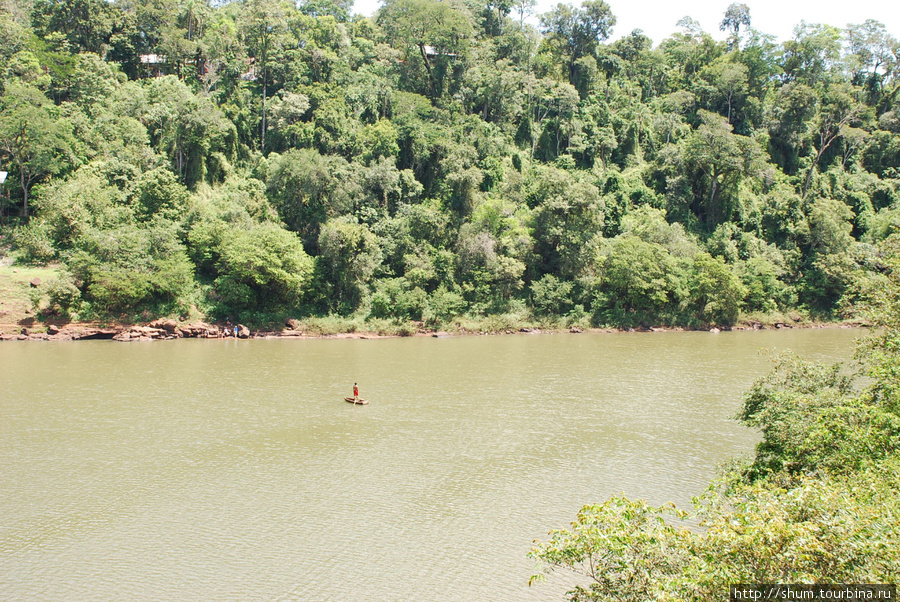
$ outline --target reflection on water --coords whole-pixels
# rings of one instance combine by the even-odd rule
[[[671,333],[297,341],[184,341],[146,344],[101,342],[0,344],[0,598],[420,600],[559,599],[569,582],[565,575],[528,589],[526,583],[535,566],[526,556],[533,540],[569,523],[581,506],[621,492],[653,502],[687,504],[714,476],[716,462],[751,451],[756,435],[732,421],[746,386],[769,369],[771,358],[760,349],[792,349],[809,358],[831,360],[849,356],[857,331],[834,329],[743,333]],[[370,406],[343,403],[356,380]]]

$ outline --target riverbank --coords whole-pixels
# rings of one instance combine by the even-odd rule
[[[532,334],[707,331],[713,333],[724,331],[759,330],[804,328],[865,327],[864,323],[857,321],[822,322],[806,320],[746,320],[730,327],[685,328],[681,327],[603,328],[547,323],[512,324],[492,317],[481,320],[458,320],[437,329],[427,328],[422,322],[386,323],[357,322],[349,319],[329,319],[287,320],[283,329],[253,329],[240,323],[234,326],[197,321],[179,322],[173,319],[160,319],[144,324],[109,324],[87,323],[47,324],[31,322],[28,326],[0,324],[0,341],[53,341],[108,340],[120,342],[143,342],[189,338],[221,340],[230,338],[247,339],[376,339],[380,338],[474,336],[510,334]]]
[[[45,284],[58,277],[58,266],[34,267],[15,265],[11,256],[0,257],[0,341],[30,340],[35,341],[108,339],[125,342],[168,340],[180,338],[243,338],[376,338],[422,336],[436,337],[477,335],[600,332],[638,332],[748,330],[845,326],[864,326],[858,322],[817,321],[801,311],[746,315],[735,325],[728,327],[705,325],[682,327],[651,325],[633,328],[611,326],[593,327],[587,314],[537,317],[525,309],[504,314],[458,316],[437,324],[414,321],[399,322],[395,320],[369,317],[363,315],[310,317],[299,319],[289,317],[281,321],[267,324],[238,325],[238,333],[234,332],[233,325],[205,321],[203,313],[195,309],[189,317],[146,320],[133,316],[120,322],[102,322],[69,320],[48,312]]]

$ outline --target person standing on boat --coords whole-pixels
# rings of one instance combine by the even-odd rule
[[[353,392],[354,400],[358,400],[359,398],[359,389],[357,383],[354,383],[353,388]]]

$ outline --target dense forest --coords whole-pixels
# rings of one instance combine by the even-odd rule
[[[533,16],[534,0],[387,0],[373,19],[351,14],[347,0],[251,0],[212,4],[204,0],[1,0],[0,10],[0,169],[8,171],[1,206],[4,248],[20,262],[58,266],[58,277],[44,284],[43,314],[79,320],[236,316],[250,324],[275,323],[288,317],[335,316],[438,328],[463,318],[629,327],[656,325],[699,327],[774,316],[833,317],[850,308],[885,267],[876,246],[900,226],[900,43],[874,19],[844,28],[802,22],[783,44],[752,28],[748,7],[733,3],[721,19],[726,40],[718,41],[687,16],[671,36],[655,44],[638,30],[609,43],[616,19],[605,1],[591,0]]]

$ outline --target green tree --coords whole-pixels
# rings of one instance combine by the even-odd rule
[[[367,291],[367,285],[371,280],[381,260],[380,248],[374,235],[366,226],[356,223],[347,217],[331,219],[322,226],[318,243],[320,253],[317,259],[317,266],[332,289],[327,301],[330,309],[345,312],[354,310],[358,307]]]
[[[100,54],[115,30],[117,11],[115,6],[103,0],[38,0],[34,6],[32,17],[37,35],[47,36],[53,33],[63,34],[69,43],[78,50]]]
[[[310,101],[308,96],[286,90],[282,90],[279,95],[272,98],[269,107],[270,117],[267,128],[277,134],[274,146],[270,137],[270,147],[282,148],[301,145],[308,142],[310,135],[309,123],[302,120],[310,107]],[[277,136],[284,140],[279,146]]]
[[[810,208],[808,217],[809,223],[810,251],[805,258],[807,264],[804,276],[803,300],[818,310],[829,311],[834,308],[850,283],[859,267],[853,256],[854,249],[857,244],[851,235],[853,212],[848,206],[839,201],[831,199],[818,199]]]
[[[67,254],[66,262],[82,291],[82,297],[99,315],[127,316],[145,309],[162,313],[185,310],[184,302],[194,284],[192,269],[184,247],[178,239],[175,223],[158,221],[143,227],[127,222],[108,228],[88,228],[75,242],[73,250]]]
[[[582,57],[592,55],[600,44],[608,38],[616,21],[609,5],[602,0],[584,0],[579,8],[564,4],[558,4],[548,12],[540,15],[541,30],[558,51],[566,58],[570,79],[574,72],[575,63]]]
[[[662,245],[646,242],[633,234],[624,234],[606,242],[600,251],[599,283],[596,288],[592,308],[598,323],[632,326],[671,321],[679,303],[685,295],[683,272],[676,260]]]
[[[755,256],[747,260],[740,265],[738,271],[747,292],[744,302],[746,310],[753,311],[760,311],[768,313],[786,309],[793,306],[796,300],[791,288],[783,281],[786,274],[784,266],[763,256]]]
[[[468,293],[469,300],[495,312],[504,310],[511,297],[523,287],[522,277],[526,268],[525,263],[515,256],[515,250],[508,247],[507,232],[490,231],[490,225],[475,223],[467,223],[461,227],[457,244],[458,269],[459,279]]]
[[[715,91],[710,103],[710,108],[718,111],[723,103],[728,124],[733,123],[732,116],[733,111],[745,101],[748,93],[748,69],[744,64],[727,61],[718,61],[705,70],[702,75],[710,81],[711,88]]]
[[[524,24],[524,17],[532,15],[537,4],[537,0],[515,0],[511,5],[511,9],[518,13],[520,25]]]
[[[773,103],[768,108],[769,153],[773,160],[786,173],[793,176],[800,168],[800,157],[806,153],[810,145],[809,132],[812,127],[812,121],[816,114],[817,104],[817,96],[814,89],[802,83],[789,83],[779,89]]]
[[[405,278],[379,279],[375,284],[375,290],[371,299],[371,315],[378,318],[391,318],[399,321],[414,320],[420,320],[427,304],[427,295],[421,288],[413,287]]]
[[[684,563],[684,553],[678,549],[686,539],[685,531],[671,526],[670,521],[682,518],[683,514],[671,507],[653,508],[643,501],[632,501],[623,497],[614,497],[603,503],[583,506],[570,529],[553,530],[550,534],[550,541],[534,548],[530,555],[544,563],[550,571],[558,567],[569,569],[588,578],[589,586],[579,585],[567,593],[568,599],[574,601],[606,600],[631,601],[663,599],[657,582],[666,578],[673,579],[681,573]],[[531,577],[530,584],[541,582],[542,576]]]
[[[261,83],[261,105],[260,150],[265,153],[265,138],[267,127],[267,110],[268,87],[274,60],[283,46],[287,43],[288,33],[288,19],[293,7],[281,0],[248,0],[244,5],[244,10],[241,21],[243,37],[254,59],[255,76]]]
[[[794,38],[783,43],[784,52],[782,60],[785,80],[789,82],[797,81],[813,86],[829,78],[835,65],[840,58],[841,42],[841,33],[839,29],[828,25],[802,23],[794,28]]]
[[[689,305],[697,317],[705,324],[731,326],[738,321],[743,301],[748,292],[738,277],[722,258],[714,258],[706,253],[699,253],[694,259],[690,269]]]
[[[727,8],[723,19],[719,26],[721,31],[730,31],[732,35],[736,36],[739,32],[741,27],[749,28],[751,23],[749,7],[745,4],[741,3],[732,3]]]
[[[26,220],[29,215],[29,194],[33,185],[46,177],[62,173],[77,163],[72,148],[75,142],[72,136],[71,125],[67,120],[60,118],[57,111],[40,91],[35,88],[13,84],[6,87],[0,99],[0,154],[14,167],[22,195],[22,215]]]
[[[849,89],[843,86],[829,86],[823,95],[817,116],[814,118],[812,127],[814,134],[814,148],[815,154],[812,159],[812,163],[805,178],[801,195],[805,200],[814,173],[823,156],[835,140],[842,136],[847,135],[850,125],[861,116],[863,108],[856,100]]]
[[[345,22],[349,20],[353,6],[352,2],[348,0],[303,0],[299,5],[299,10],[304,14],[314,17],[332,16],[339,22]]]
[[[536,314],[541,315],[562,315],[572,308],[572,302],[573,282],[561,281],[555,276],[551,274],[547,274],[531,284],[532,305]]]
[[[189,204],[189,195],[187,189],[177,181],[176,176],[169,170],[165,168],[157,168],[141,174],[135,184],[134,195],[136,203],[135,211],[137,215],[146,219],[156,216],[162,216],[172,221],[179,221],[186,214]]]
[[[219,313],[244,312],[270,312],[293,308],[299,305],[312,277],[314,261],[305,253],[301,242],[297,236],[272,223],[264,223],[249,229],[229,229],[223,234],[216,264],[218,275],[213,286],[221,300]]]
[[[565,280],[572,280],[583,275],[589,270],[593,257],[595,240],[601,238],[604,221],[604,207],[597,188],[590,183],[578,180],[567,172],[549,166],[536,170],[530,194],[537,204],[532,215],[532,233],[537,261],[536,269],[538,274],[551,273]]]
[[[765,169],[765,161],[762,149],[754,139],[733,134],[731,125],[720,116],[702,110],[698,112],[702,123],[683,143],[683,160],[689,169],[696,170],[698,177],[693,184],[697,195],[696,204],[697,212],[710,227],[730,220],[736,207],[736,194],[738,185],[746,177],[760,175]]]
[[[667,75],[673,90],[689,88],[696,74],[705,67],[711,64],[726,51],[726,45],[713,39],[709,33],[703,31],[699,24],[689,17],[685,17],[677,23],[685,31],[674,34],[660,43],[660,49],[665,57],[668,68]]]
[[[900,43],[896,38],[888,33],[884,24],[868,18],[863,24],[850,24],[844,32],[849,49],[847,59],[852,72],[851,83],[864,86],[868,94],[868,103],[882,111],[888,108],[884,103],[890,96],[888,84],[895,83],[893,94],[896,93],[896,73],[900,60],[895,52]]]
[[[382,28],[389,42],[396,47],[405,49],[406,61],[412,61],[416,51],[427,74],[429,94],[437,96],[441,94],[436,68],[438,63],[444,64],[454,56],[464,51],[467,38],[472,35],[472,26],[468,16],[448,3],[435,0],[391,0],[383,5],[377,16],[377,22]]]
[[[328,220],[351,212],[359,190],[352,168],[342,157],[324,156],[311,149],[292,149],[282,155],[273,155],[270,159],[267,187],[273,202],[288,227],[300,234],[308,251],[313,253],[319,239],[321,225]]]
[[[154,145],[169,157],[174,171],[185,185],[192,188],[202,181],[210,182],[223,180],[237,152],[237,133],[234,126],[209,98],[200,97],[192,93],[185,83],[172,76],[151,79],[146,86],[146,106],[141,118],[147,127]]]
[[[52,248],[46,259],[59,259],[80,246],[80,241],[94,231],[107,231],[132,223],[133,213],[126,201],[125,193],[109,181],[98,162],[80,167],[68,178],[55,180],[41,187],[34,200],[37,217],[26,227],[35,229],[47,237]]]

